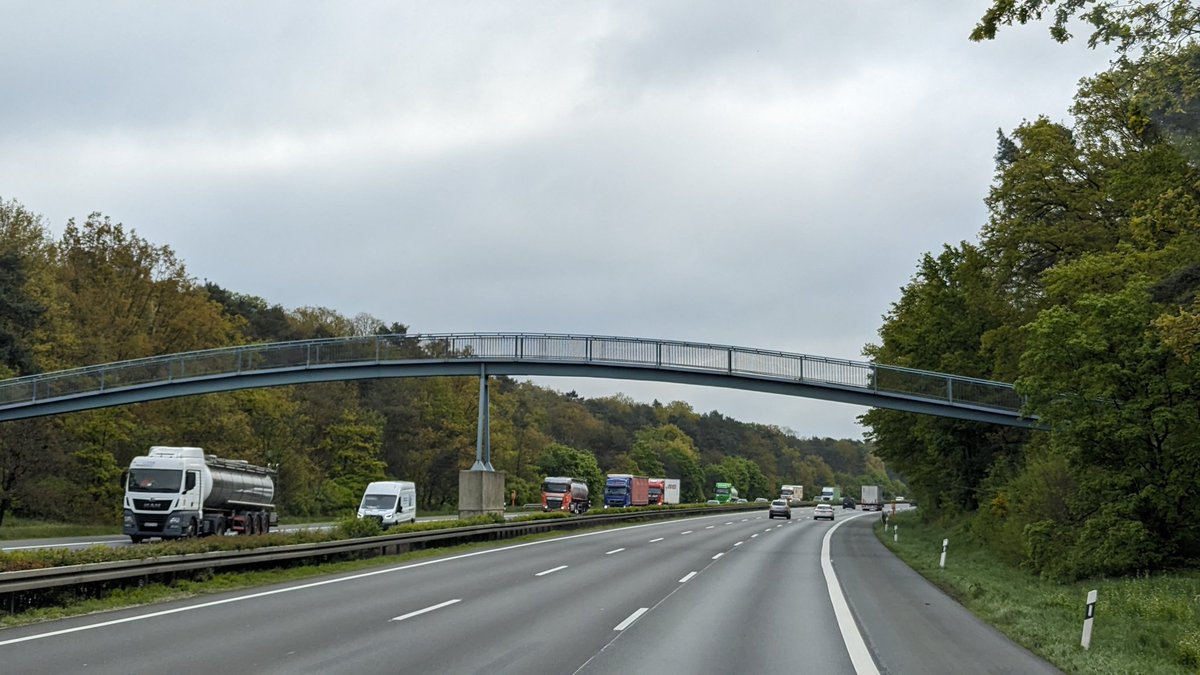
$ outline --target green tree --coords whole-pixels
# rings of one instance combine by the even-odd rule
[[[384,420],[377,413],[359,410],[345,410],[338,422],[327,427],[325,431],[326,437],[317,449],[327,476],[319,489],[325,513],[334,513],[354,508],[368,483],[386,479],[385,469],[386,465],[382,458],[382,437]]]
[[[590,499],[594,506],[602,503],[605,481],[605,476],[591,453],[552,442],[543,450],[539,459],[539,467],[543,476],[559,476],[583,479],[588,484]]]

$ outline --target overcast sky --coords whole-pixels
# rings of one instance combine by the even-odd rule
[[[996,131],[1042,115],[1064,121],[1078,80],[1106,67],[1107,54],[1051,41],[1044,25],[1010,30],[993,43],[973,44],[966,37],[989,2],[932,0],[529,2],[87,2],[0,3],[0,194],[44,216],[57,235],[68,219],[99,210],[153,243],[170,245],[194,277],[291,308],[314,305],[406,324],[415,332],[513,331],[599,334],[687,340],[859,359],[924,252],[976,237],[987,216],[982,202],[993,175]],[[685,400],[699,411],[790,428],[801,436],[862,437],[856,406],[727,390],[602,380],[546,379],[538,383],[590,397],[625,392],[637,400]]]

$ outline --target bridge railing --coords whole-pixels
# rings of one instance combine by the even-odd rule
[[[721,345],[636,338],[564,334],[474,333],[464,334],[383,335],[235,346],[133,360],[0,381],[0,406],[15,406],[50,399],[101,393],[109,390],[258,372],[343,366],[353,364],[384,364],[437,360],[515,361],[609,365],[700,372],[838,387],[1018,413],[1024,402],[1010,384],[934,372],[802,354]]]

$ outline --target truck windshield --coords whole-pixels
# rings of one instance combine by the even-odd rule
[[[172,493],[177,494],[181,490],[183,471],[176,469],[132,468],[129,473],[128,490],[138,492]]]
[[[360,508],[395,510],[398,500],[398,496],[390,494],[365,494]]]
[[[569,485],[565,483],[556,483],[544,482],[542,488],[543,492],[550,493],[565,493],[568,491]]]
[[[718,486],[715,491],[717,495],[726,495],[730,494],[730,487],[724,486]]]

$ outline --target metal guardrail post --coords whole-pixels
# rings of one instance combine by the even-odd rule
[[[953,378],[948,376],[947,376],[946,380],[947,386],[947,403],[954,403],[953,390]]]

